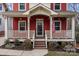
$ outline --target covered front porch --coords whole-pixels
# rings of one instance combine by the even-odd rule
[[[41,4],[38,4],[38,5],[32,8],[26,12],[4,12],[0,14],[4,15],[5,18],[6,16],[5,21],[5,39],[9,39],[13,41],[16,39],[23,41],[27,39],[31,40],[33,43],[33,47],[34,49],[34,45],[35,41],[44,41],[46,45],[46,49],[47,47],[47,42],[52,41],[75,41],[75,13],[73,12],[55,12],[45,6]],[[7,25],[10,24],[10,26]],[[13,28],[8,28],[11,27]]]

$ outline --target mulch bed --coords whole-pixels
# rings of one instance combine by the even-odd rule
[[[25,49],[20,46],[13,48],[5,48],[5,45],[1,45],[3,46],[0,46],[0,49],[5,49],[16,50],[21,50],[30,51],[34,49]]]

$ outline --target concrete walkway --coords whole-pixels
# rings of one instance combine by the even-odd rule
[[[4,49],[0,49],[0,55],[5,55],[18,56],[43,56],[47,54],[48,52],[48,50],[46,49],[34,49],[31,51],[24,51],[23,53],[23,50],[16,50]]]
[[[5,37],[0,37],[0,46],[4,44],[5,40]]]

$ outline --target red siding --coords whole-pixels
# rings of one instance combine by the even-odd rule
[[[20,3],[13,3],[13,9],[14,11],[18,11],[18,4]],[[29,10],[29,3],[26,3],[26,11]]]
[[[49,30],[50,28],[50,20],[48,16],[40,15],[34,15],[36,16],[32,16],[30,20],[30,28],[31,30],[35,30],[36,28],[36,19],[43,19],[44,21],[44,28],[45,30]]]
[[[13,21],[13,30],[18,30],[18,18],[14,18]]]
[[[26,10],[29,10],[29,3],[26,3]]]
[[[61,9],[62,11],[66,11],[66,3],[62,3],[61,5]]]
[[[62,23],[61,21],[62,25],[62,30],[66,30],[66,18],[61,19]]]
[[[18,3],[13,3],[13,11],[18,11]]]
[[[14,17],[13,24],[13,30],[18,30],[18,21],[21,21],[25,20],[26,22],[26,26],[27,24],[27,18],[26,17],[22,17],[22,20],[18,20],[20,19],[18,17]],[[26,28],[27,30],[27,25]]]
[[[66,11],[66,3],[61,3],[61,11]],[[53,7],[54,3],[51,3],[51,9],[54,10],[54,5]]]
[[[53,3],[51,3],[51,9],[54,10],[53,5]]]
[[[66,30],[66,18],[64,17],[60,18],[62,17],[60,17],[57,19],[61,21],[61,30]]]

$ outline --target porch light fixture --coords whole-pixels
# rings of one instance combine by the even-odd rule
[[[22,18],[19,18],[19,20],[22,20]]]

